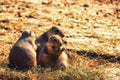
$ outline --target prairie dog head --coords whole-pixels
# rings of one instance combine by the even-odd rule
[[[55,55],[59,55],[63,50],[62,46],[67,43],[65,42],[67,41],[65,41],[58,35],[51,35],[49,38],[47,43],[46,43],[48,47],[49,52],[51,52],[51,54]]]
[[[27,30],[25,32],[24,30],[21,37],[23,38],[30,37],[35,37],[35,33],[33,31]]]
[[[55,35],[59,35],[60,37],[64,37],[65,35],[64,36],[64,31],[59,27],[53,26],[47,33],[47,35],[48,37],[55,34]]]

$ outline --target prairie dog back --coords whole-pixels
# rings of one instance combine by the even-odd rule
[[[37,47],[35,43],[35,36],[34,32],[27,30],[28,31],[24,31],[21,36],[18,40],[14,45],[11,50],[9,55],[9,59],[10,67],[13,66],[14,67],[18,67],[20,69],[28,69],[33,67],[37,65],[36,58],[36,51]]]

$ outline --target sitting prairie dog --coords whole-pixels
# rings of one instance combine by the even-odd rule
[[[59,35],[51,35],[48,40],[48,42],[46,42],[46,43],[43,48],[42,48],[40,52],[37,60],[37,64],[43,67],[50,67],[56,69],[58,69],[62,67],[65,68],[67,68],[68,62],[68,58],[67,54],[63,51],[62,45],[66,43]]]
[[[40,52],[42,47],[45,45],[48,40],[48,38],[52,35],[58,35],[63,38],[65,36],[64,31],[64,30],[57,26],[54,26],[47,31],[38,37],[35,42],[37,42],[35,43],[39,45],[39,46],[37,50],[37,54],[38,53]],[[39,55],[38,54],[38,56],[39,56]]]
[[[35,43],[35,39],[36,39],[34,32],[27,30],[28,31],[24,31],[21,36],[18,40],[14,45],[11,50],[9,56],[9,63],[10,67],[17,67],[19,69],[28,69],[36,66],[37,65],[36,58],[36,53],[37,47]]]

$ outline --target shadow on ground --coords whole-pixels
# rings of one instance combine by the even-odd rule
[[[99,53],[93,52],[91,50],[91,52],[84,50],[79,51],[74,49],[65,49],[65,50],[68,54],[69,52],[76,53],[79,55],[86,57],[89,57],[87,58],[91,59],[104,60],[108,62],[115,63],[120,63],[120,56],[115,56],[108,54]]]

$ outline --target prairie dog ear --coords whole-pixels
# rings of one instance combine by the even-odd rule
[[[67,44],[67,41],[63,40],[63,44]]]
[[[29,36],[30,32],[27,30],[25,31],[23,31],[22,36],[25,37]]]
[[[32,31],[30,31],[30,35],[33,36],[35,36],[35,33]]]

